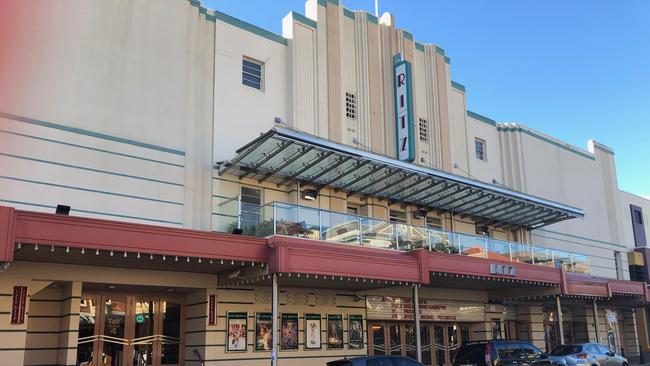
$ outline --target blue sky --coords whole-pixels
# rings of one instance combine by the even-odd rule
[[[501,122],[518,122],[585,149],[587,140],[591,138],[614,148],[620,189],[650,198],[650,153],[645,149],[650,143],[650,0],[546,0],[542,1],[524,0],[379,0],[380,14],[386,11],[393,13],[398,27],[409,30],[419,42],[438,44],[451,57],[452,79],[467,86],[467,108]],[[304,14],[304,0],[204,0],[206,7],[216,9],[277,33],[281,34],[281,19],[291,10]],[[351,9],[363,9],[374,13],[374,0],[343,0],[344,6]]]

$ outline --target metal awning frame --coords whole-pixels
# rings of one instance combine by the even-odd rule
[[[577,208],[479,181],[398,160],[385,156],[361,150],[283,127],[275,127],[238,150],[231,161],[221,162],[218,174],[231,173],[241,178],[250,177],[260,182],[269,181],[282,185],[297,180],[311,184],[320,189],[328,186],[336,191],[346,191],[348,196],[357,195],[383,198],[393,202],[398,202],[441,211],[445,211],[473,217],[500,227],[522,227],[535,228],[568,219],[584,217],[583,211]]]

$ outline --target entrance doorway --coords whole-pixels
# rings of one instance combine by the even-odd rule
[[[182,334],[184,314],[184,301],[180,298],[169,297],[93,294],[84,294],[81,299],[79,334],[77,350],[77,365],[84,366],[142,366],[147,365],[158,366],[163,365],[176,366],[182,364],[183,360]]]
[[[448,366],[452,364],[454,354],[463,342],[470,342],[470,326],[466,323],[428,323],[420,325],[420,332],[422,352],[422,363],[426,365],[441,366]],[[415,327],[413,323],[380,322],[369,322],[369,355],[399,355],[416,359],[416,338]]]

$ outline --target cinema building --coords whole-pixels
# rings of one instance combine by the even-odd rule
[[[0,6],[0,37],[10,36],[15,42],[0,42],[0,124],[0,357],[3,365],[267,365],[275,354],[278,365],[320,365],[343,356],[393,354],[419,358],[427,365],[448,365],[461,342],[494,338],[527,340],[545,351],[560,343],[597,341],[635,361],[648,342],[646,305],[649,301],[644,258],[650,201],[618,190],[614,151],[593,140],[585,150],[517,123],[501,123],[466,109],[466,87],[452,80],[452,61],[443,49],[395,26],[394,17],[349,10],[336,0],[308,0],[303,14],[291,11],[282,21],[282,36],[192,1],[54,2]]]

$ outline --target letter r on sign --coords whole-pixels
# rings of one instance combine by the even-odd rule
[[[405,84],[405,74],[403,73],[399,74],[398,73],[397,80],[397,87],[399,87]]]

